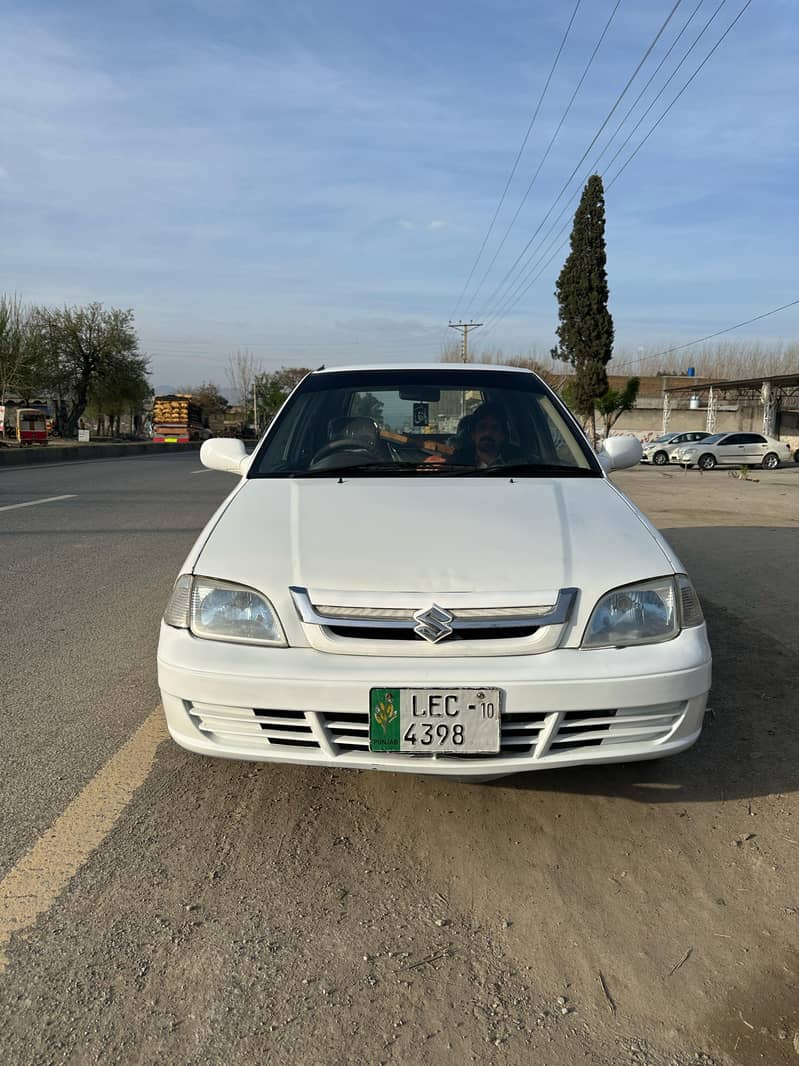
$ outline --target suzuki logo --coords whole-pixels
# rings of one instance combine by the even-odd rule
[[[414,619],[418,624],[413,631],[429,642],[436,643],[451,635],[453,630],[450,624],[453,620],[453,615],[438,605],[434,604],[429,608],[415,614]]]

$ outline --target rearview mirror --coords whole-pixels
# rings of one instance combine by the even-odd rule
[[[641,443],[636,437],[629,435],[607,438],[602,444],[598,457],[601,464],[606,473],[635,466],[640,462],[643,454]]]
[[[435,403],[440,402],[441,389],[433,386],[416,385],[406,389],[399,389],[399,396],[401,400],[408,401]]]
[[[245,472],[250,458],[242,441],[238,439],[224,438],[211,438],[203,443],[200,450],[200,460],[204,466],[210,469],[228,472],[242,476]]]

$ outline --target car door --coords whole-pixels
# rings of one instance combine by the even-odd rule
[[[674,451],[683,445],[690,439],[690,435],[686,433],[680,433],[673,436],[667,443],[662,446],[664,451],[668,454],[670,458],[673,457]]]
[[[747,457],[743,461],[749,465],[760,465],[769,448],[768,442],[762,434],[750,433],[748,434],[742,434],[745,438],[744,445],[744,452]]]
[[[713,450],[719,463],[725,465],[739,465],[746,462],[745,455],[745,444],[743,438],[747,435],[740,433],[731,433],[717,443]]]

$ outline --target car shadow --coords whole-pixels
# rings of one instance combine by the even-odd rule
[[[682,754],[656,761],[581,767],[523,774],[495,782],[492,787],[539,791],[622,796],[651,804],[720,801],[799,791],[799,629],[796,624],[795,605],[799,600],[799,572],[794,561],[799,537],[798,528],[716,527],[663,530],[693,577],[703,603],[713,652],[713,681],[703,733],[695,746]]]

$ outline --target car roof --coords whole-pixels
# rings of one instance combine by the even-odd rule
[[[537,377],[534,371],[521,367],[495,364],[455,363],[409,363],[357,364],[342,366],[320,367],[312,373],[317,374],[331,374],[358,371],[400,371],[404,370],[413,371],[425,370],[461,371],[493,371],[531,374]]]

